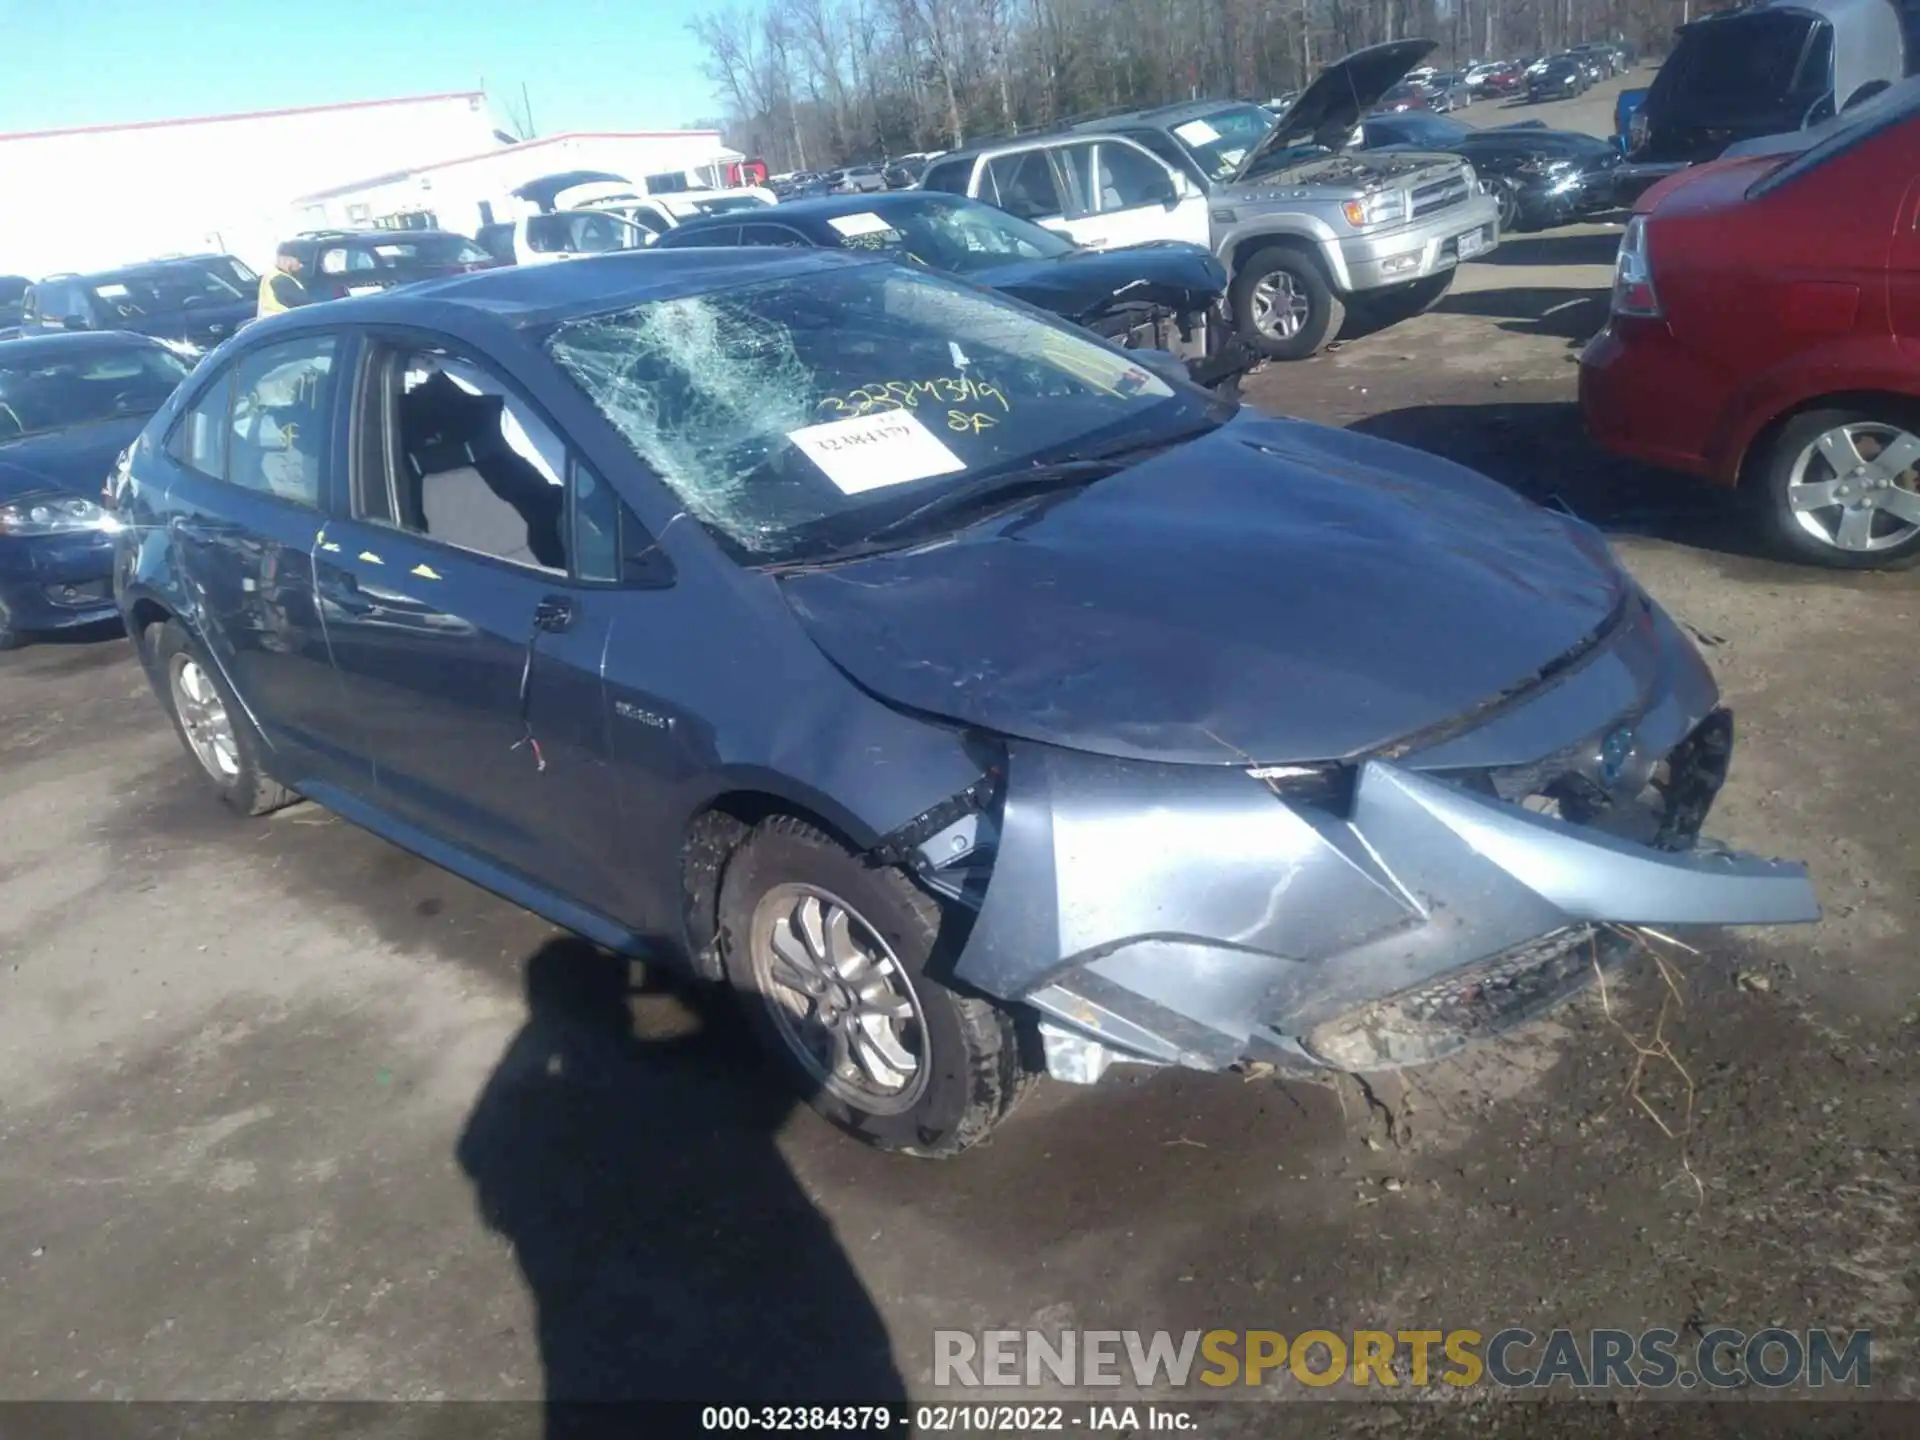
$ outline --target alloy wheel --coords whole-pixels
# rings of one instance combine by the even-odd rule
[[[863,917],[836,895],[812,885],[793,882],[772,888],[757,904],[751,925],[750,954],[755,981],[789,1050],[819,1085],[847,1104],[870,1113],[898,1114],[917,1103],[927,1084],[925,1016],[912,981],[889,946]]]
[[[1264,276],[1253,285],[1251,293],[1252,315],[1256,328],[1271,338],[1284,340],[1296,337],[1306,324],[1311,312],[1311,300],[1295,286],[1294,278],[1288,271],[1280,270]]]
[[[190,750],[212,779],[224,784],[240,774],[240,758],[231,720],[220,693],[205,669],[190,654],[174,654],[169,665],[169,684],[172,701]]]
[[[1866,421],[1838,425],[1819,435],[1796,455],[1787,479],[1786,497],[1796,523],[1816,540],[1840,550],[1855,552],[1881,551],[1905,545],[1920,531],[1920,438],[1897,425]]]

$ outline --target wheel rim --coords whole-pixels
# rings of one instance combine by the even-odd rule
[[[1819,435],[1796,456],[1787,481],[1787,501],[1794,519],[1807,534],[1823,544],[1845,552],[1868,553],[1898,548],[1920,535],[1920,438],[1898,426],[1870,421],[1839,425]]]
[[[220,693],[205,669],[189,655],[175,654],[169,665],[170,692],[190,750],[209,775],[221,783],[236,777],[240,769],[238,750],[230,718]]]
[[[1519,205],[1517,189],[1511,182],[1502,182],[1497,189],[1498,217],[1500,229],[1503,233],[1512,229],[1517,219]]]
[[[797,882],[774,887],[760,902],[753,915],[750,951],[755,982],[791,1052],[818,1084],[845,1103],[871,1113],[898,1114],[916,1104],[927,1085],[925,1014],[910,978],[889,946],[860,914],[831,892]]]
[[[1296,287],[1293,275],[1285,271],[1275,271],[1259,279],[1251,289],[1252,313],[1255,326],[1262,333],[1274,339],[1292,339],[1302,332],[1311,314],[1311,300]]]

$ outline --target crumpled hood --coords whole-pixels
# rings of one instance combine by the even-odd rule
[[[1203,247],[1178,241],[1159,241],[1107,250],[1076,250],[1057,258],[1019,262],[976,272],[967,278],[1069,319],[1084,320],[1117,305],[1152,302],[1180,310],[1203,307],[1224,295],[1228,279],[1219,261]]]
[[[1079,490],[1044,497],[932,545],[784,575],[779,582],[792,610],[822,650],[865,688],[896,704],[1009,735],[1112,756],[1184,763],[1301,762],[1353,756],[1445,721],[1521,686],[1604,624],[1629,584],[1596,530],[1530,504],[1476,473],[1392,443],[1302,423],[1242,415],[1213,434]]]
[[[136,440],[150,416],[130,416],[0,443],[0,502],[52,490],[63,490],[87,499],[97,498],[121,451]]]

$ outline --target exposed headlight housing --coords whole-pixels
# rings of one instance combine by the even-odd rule
[[[38,536],[91,531],[111,532],[119,528],[118,520],[94,501],[65,495],[46,495],[0,504],[0,534],[15,536]]]
[[[1396,190],[1377,193],[1360,200],[1350,200],[1343,203],[1343,213],[1349,224],[1359,228],[1404,220],[1407,214],[1407,201],[1405,192]]]

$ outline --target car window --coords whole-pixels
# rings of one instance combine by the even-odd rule
[[[987,164],[981,196],[1020,218],[1035,220],[1058,217],[1064,209],[1046,151],[1037,149],[998,157]]]
[[[971,157],[958,160],[934,164],[927,169],[919,183],[919,188],[964,195],[968,193],[974,162]]]
[[[167,444],[168,455],[177,463],[210,478],[224,480],[226,476],[233,367],[229,367],[178,420]]]
[[[620,579],[620,502],[614,491],[590,469],[576,460],[569,475],[573,504],[572,533],[574,575],[583,580],[609,582]]]
[[[743,226],[735,243],[748,246],[771,246],[811,248],[811,243],[805,237],[788,227],[781,225],[760,224]]]
[[[379,371],[392,393],[392,426],[384,474],[364,466],[356,508],[362,516],[458,549],[555,574],[569,573],[566,448],[541,417],[489,368],[437,347],[396,354]]]
[[[1170,126],[1172,135],[1187,147],[1202,170],[1213,182],[1231,179],[1248,155],[1266,136],[1276,122],[1273,115],[1260,106],[1236,103]]]
[[[542,340],[548,355],[688,511],[746,563],[804,559],[853,545],[956,485],[1065,457],[1172,441],[1219,422],[1205,392],[1171,385],[1135,361],[1071,326],[926,270],[870,263],[846,266],[641,305],[558,324]]]
[[[741,227],[733,225],[719,225],[710,227],[703,226],[690,236],[686,235],[684,227],[680,227],[660,239],[671,246],[677,237],[680,246],[722,247],[735,246],[744,243],[741,238]]]
[[[226,479],[237,486],[309,506],[320,504],[320,486],[331,442],[330,423],[335,380],[334,369],[335,339],[324,336],[307,336],[247,352],[235,365]]]
[[[1111,142],[1103,142],[1097,146],[1094,159],[1094,191],[1099,211],[1108,211],[1161,203],[1172,188],[1171,179],[1162,165],[1130,146]]]
[[[632,223],[646,233],[657,237],[665,234],[674,228],[672,221],[657,207],[646,205],[637,205],[628,213]]]

